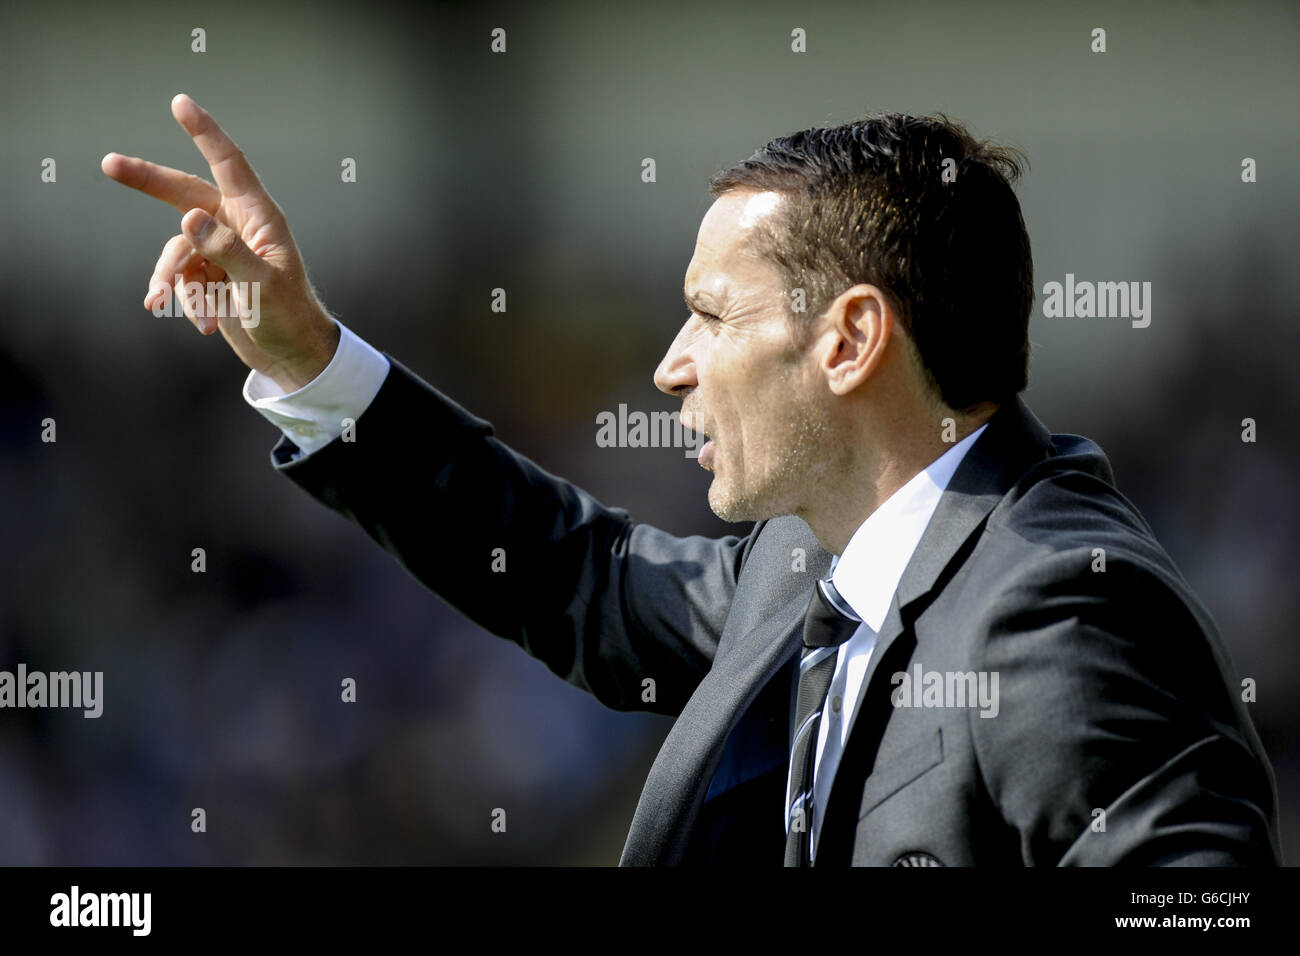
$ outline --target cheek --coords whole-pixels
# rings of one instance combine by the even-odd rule
[[[710,339],[708,353],[697,359],[703,404],[719,438],[719,452],[733,458],[762,452],[773,443],[778,423],[794,397],[791,392],[799,387],[797,377],[782,351],[785,342],[771,342],[760,336],[752,336],[735,343],[724,334]]]
[[[737,374],[728,380],[720,393],[715,393],[714,418],[719,438],[720,451],[731,463],[733,469],[739,469],[747,463],[751,469],[758,464],[752,460],[756,455],[762,455],[770,442],[768,438],[775,410],[773,406],[776,396],[769,394],[771,388],[759,377],[745,377],[740,369]]]
[[[753,400],[753,383],[746,378],[746,368],[737,361],[730,360],[730,356],[715,354],[710,364],[700,376],[702,394],[711,420],[720,431],[729,434],[745,422],[747,405]]]
[[[799,441],[799,429],[796,424],[807,418],[808,412],[806,408],[807,386],[792,369],[771,363],[765,369],[765,374],[746,382],[744,398],[738,402],[740,430],[744,437],[747,453],[765,460],[784,454],[791,444]]]

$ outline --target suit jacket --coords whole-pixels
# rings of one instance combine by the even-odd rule
[[[1275,781],[1215,626],[1137,511],[1114,487],[1110,464],[1097,444],[1075,435],[1050,435],[1018,398],[999,409],[956,470],[902,578],[876,643],[819,833],[817,865],[953,865],[1272,864],[1280,861]],[[421,582],[488,631],[511,640],[611,708],[669,713],[677,718],[651,768],[622,855],[622,865],[780,864],[792,695],[803,617],[815,580],[827,574],[831,560],[803,521],[792,516],[758,522],[746,537],[680,537],[635,521],[507,448],[488,425],[390,358],[392,370],[348,442],[338,439],[300,461],[287,437],[272,449],[272,464],[316,498],[357,523]],[[919,693],[914,703],[950,706],[901,706],[899,673],[916,674],[997,676],[997,714]],[[504,549],[505,573],[492,571],[497,548]]]

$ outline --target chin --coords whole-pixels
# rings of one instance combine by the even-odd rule
[[[711,511],[722,521],[733,522],[757,521],[772,515],[763,514],[763,509],[749,496],[736,494],[730,489],[720,485],[716,476],[709,489],[708,500]]]
[[[731,497],[718,489],[719,480],[715,477],[709,488],[708,495],[708,505],[715,516],[724,521],[730,521],[743,520],[732,517],[735,505]]]

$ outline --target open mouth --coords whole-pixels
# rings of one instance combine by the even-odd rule
[[[702,443],[691,457],[695,457],[702,467],[708,467],[714,457],[714,442],[707,432],[690,424],[683,420],[681,424],[696,436],[696,440],[703,439]]]
[[[697,457],[698,464],[702,467],[710,468],[714,457],[714,443],[712,439],[708,439],[700,448]]]

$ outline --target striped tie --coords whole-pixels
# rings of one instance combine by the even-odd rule
[[[829,579],[818,581],[805,616],[797,695],[794,711],[794,732],[790,750],[786,803],[787,811],[786,826],[787,834],[785,866],[806,866],[811,864],[810,830],[813,817],[813,769],[821,712],[835,670],[838,648],[856,632],[860,621]]]

